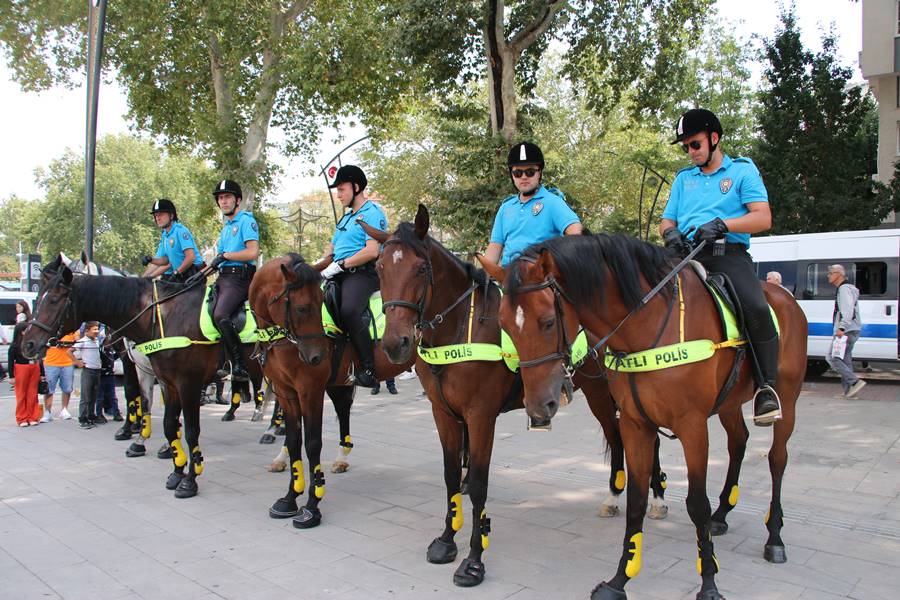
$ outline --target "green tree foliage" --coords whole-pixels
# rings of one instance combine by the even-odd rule
[[[95,261],[136,272],[141,271],[140,258],[146,254],[153,254],[159,242],[159,233],[149,212],[156,198],[169,197],[177,206],[180,220],[190,228],[201,251],[213,248],[218,240],[221,223],[210,193],[216,176],[201,159],[177,152],[166,153],[150,142],[125,135],[104,137],[98,143],[96,175],[95,240]],[[76,257],[84,245],[84,159],[69,150],[39,173],[39,181],[46,194],[43,200],[27,201],[11,197],[0,205],[0,215],[15,217],[0,221],[4,251],[11,251],[21,241],[26,251],[39,250],[46,257],[61,251]],[[270,245],[269,215],[258,207],[254,214],[260,222],[261,245],[268,253]]]
[[[871,96],[864,88],[850,84],[852,70],[839,64],[836,55],[836,39],[833,33],[823,34],[821,51],[815,54],[803,47],[795,16],[790,9],[781,14],[781,25],[774,38],[764,41],[764,55],[768,64],[764,72],[765,88],[761,93],[758,114],[760,136],[753,157],[760,169],[768,190],[773,214],[772,233],[800,233],[847,229],[863,229],[879,224],[892,208],[892,199],[883,186],[872,180],[877,144],[877,124],[876,109]]]
[[[285,131],[285,151],[290,154],[313,149],[321,127],[353,112],[366,116],[367,122],[378,123],[391,114],[400,90],[407,88],[409,78],[387,45],[391,39],[385,4],[370,0],[351,0],[336,3],[323,0],[269,0],[264,2],[185,0],[177,2],[112,2],[108,3],[105,65],[127,91],[131,116],[140,128],[162,138],[169,145],[200,151],[214,161],[217,171],[242,182],[250,206],[256,189],[264,190],[272,182],[273,170],[266,157],[270,125]],[[11,0],[0,4],[0,42],[16,79],[26,89],[42,89],[58,83],[73,84],[80,80],[85,67],[86,3],[80,0]]]

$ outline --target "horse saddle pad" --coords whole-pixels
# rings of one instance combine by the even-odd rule
[[[369,324],[369,332],[373,342],[381,339],[384,333],[386,322],[382,309],[383,302],[380,291],[376,291],[369,297],[368,312],[363,318],[368,318]],[[322,318],[323,326],[327,335],[331,337],[340,337],[345,335],[344,331],[342,330],[333,316],[328,302],[323,302],[322,307]]]
[[[235,311],[230,318],[243,343],[251,343],[257,341],[257,325],[249,303],[245,301],[242,307]],[[220,339],[221,335],[213,322],[212,315],[218,295],[213,290],[215,284],[207,286],[200,314],[200,328],[202,333],[207,340],[216,341]]]
[[[739,340],[744,339],[743,330],[743,322],[739,300],[734,292],[732,284],[725,273],[708,273],[701,264],[691,260],[691,265],[715,301],[718,313],[726,335],[726,340]],[[769,305],[769,311],[777,333],[780,334],[780,327],[774,310]]]

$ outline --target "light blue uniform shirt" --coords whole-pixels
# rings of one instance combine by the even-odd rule
[[[185,258],[186,250],[190,249],[194,250],[195,256],[193,264],[198,266],[203,263],[193,238],[189,230],[179,222],[174,221],[168,231],[164,230],[162,232],[160,243],[156,252],[156,258],[166,257],[170,265],[164,274],[173,274],[177,268],[181,265]]]
[[[224,225],[219,238],[217,249],[217,253],[230,252],[238,252],[246,249],[246,241],[259,241],[258,224],[252,215],[244,211],[238,211]],[[254,265],[256,261],[248,261],[244,262],[228,260],[219,266],[241,266],[245,264]]]
[[[696,166],[680,170],[672,185],[671,193],[662,217],[676,222],[680,232],[686,233],[718,217],[724,220],[749,214],[746,204],[754,202],[768,202],[768,195],[760,174],[752,159],[740,157],[733,159],[724,154],[721,166],[712,174],[706,175]],[[725,237],[727,242],[750,245],[750,234],[728,232]]]
[[[536,193],[524,203],[520,201],[518,193],[504,200],[495,218],[490,238],[490,242],[504,245],[500,264],[504,267],[529,246],[552,238],[562,236],[567,227],[581,220],[566,203],[563,194],[555,189],[551,191],[541,185]]]
[[[367,240],[372,239],[357,221],[359,217],[367,224],[372,227],[383,231],[387,231],[387,220],[382,208],[368,199],[356,212],[346,213],[339,222],[331,241],[334,247],[334,261],[342,260],[355,254],[364,248]]]

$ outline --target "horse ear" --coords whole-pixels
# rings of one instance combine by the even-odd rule
[[[424,204],[419,203],[417,213],[415,218],[414,229],[416,234],[420,239],[424,239],[428,232],[430,223],[429,213]]]
[[[476,253],[476,258],[485,270],[490,276],[492,278],[497,281],[502,285],[505,283],[505,270],[496,263],[488,259],[480,253]]]
[[[62,273],[63,279],[66,285],[71,285],[73,278],[73,272],[68,267],[64,266]]]
[[[81,257],[81,261],[85,266],[89,266],[89,262],[86,253],[86,251],[82,250]]]
[[[285,264],[281,264],[280,269],[285,280],[290,283],[296,281],[298,277],[296,273],[292,269],[287,268]]]
[[[359,223],[365,232],[370,236],[381,244],[384,244],[388,238],[390,234],[387,232],[373,227],[366,223],[361,219],[357,219],[357,223]]]
[[[556,268],[555,261],[551,253],[545,248],[541,248],[539,259],[537,260],[535,268],[539,269],[540,278],[544,279],[550,274],[556,273]]]

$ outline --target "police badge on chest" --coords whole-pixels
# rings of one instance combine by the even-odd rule
[[[731,188],[734,181],[730,178],[726,178],[721,180],[719,184],[720,190],[722,194],[727,194]]]
[[[532,206],[532,212],[533,216],[537,216],[542,210],[544,206],[542,202],[538,202]]]

